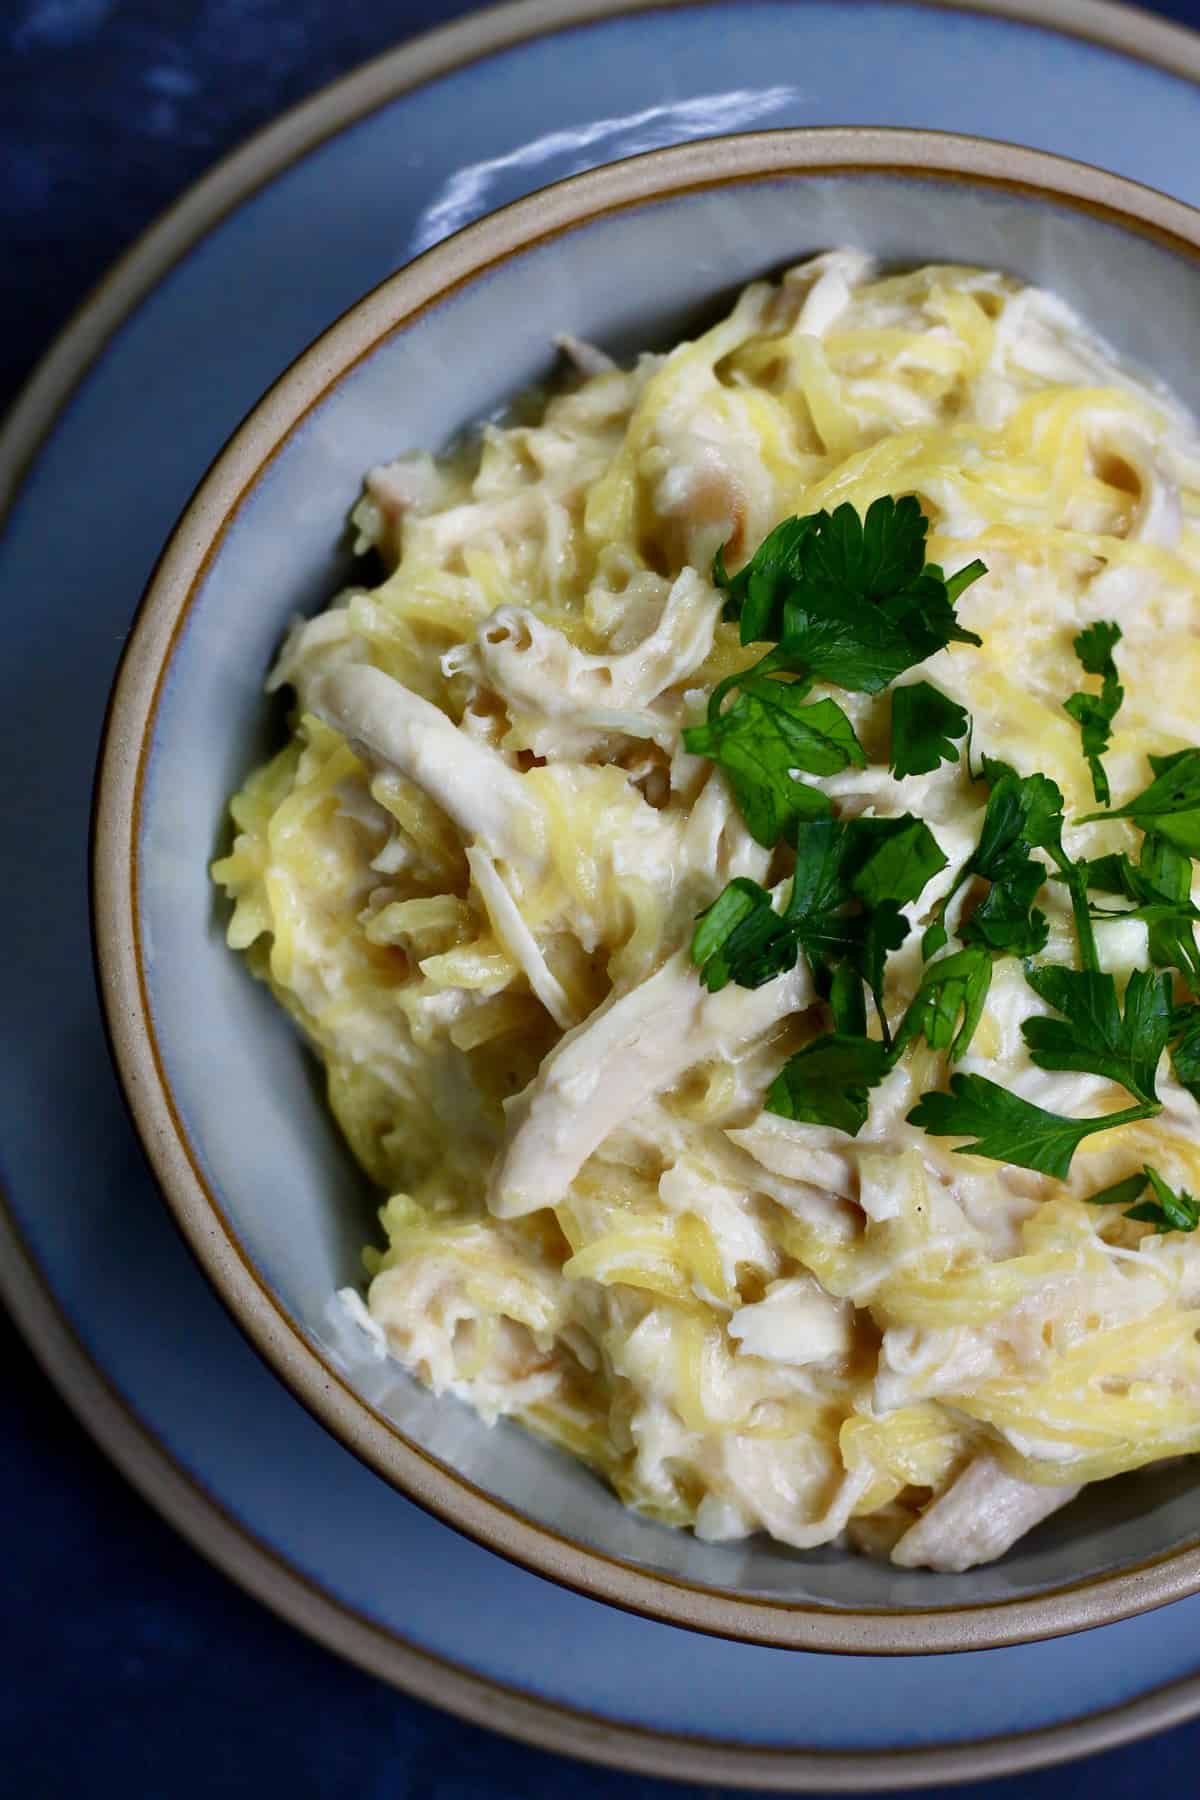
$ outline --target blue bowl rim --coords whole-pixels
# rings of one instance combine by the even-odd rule
[[[142,957],[139,889],[143,787],[160,701],[192,604],[240,509],[295,431],[331,390],[386,338],[508,260],[605,216],[662,200],[746,182],[856,173],[964,183],[1081,210],[1200,263],[1200,211],[1147,187],[1077,161],[997,141],[934,131],[868,127],[820,127],[757,131],[656,150],[563,180],[504,207],[440,243],[369,291],[294,360],[242,422],[204,475],[150,575],[118,668],[102,733],[92,815],[91,880],[93,940],[102,1012],[125,1102],[168,1206],[204,1273],[247,1338],[305,1407],[353,1453],[410,1499],[474,1540],[560,1585],[669,1624],[746,1642],[832,1653],[906,1655],[993,1648],[1090,1629],[1200,1591],[1200,1539],[1138,1563],[1018,1599],[923,1610],[841,1609],[712,1589],[621,1560],[529,1519],[428,1453],[367,1402],[300,1332],[243,1251],[187,1133],[165,1071]]]

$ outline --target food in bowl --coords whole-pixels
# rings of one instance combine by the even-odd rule
[[[353,524],[387,573],[291,631],[269,681],[297,697],[291,740],[234,798],[235,842],[213,873],[234,902],[229,932],[323,1057],[331,1106],[356,1158],[388,1197],[360,1321],[418,1378],[493,1418],[509,1414],[600,1470],[628,1506],[716,1541],[763,1531],[800,1549],[838,1540],[905,1566],[960,1570],[996,1557],[1088,1482],[1200,1447],[1198,1120],[1200,988],[1191,856],[1200,853],[1200,750],[1194,749],[1200,442],[1179,403],[1135,375],[1055,296],[995,272],[946,265],[887,275],[846,249],[749,288],[712,331],[626,369],[568,339],[576,379],[519,421],[488,425],[447,458],[413,455],[370,472]]]

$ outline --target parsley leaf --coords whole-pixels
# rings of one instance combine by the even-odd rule
[[[832,698],[804,705],[808,685],[749,675],[740,679],[738,696],[728,710],[720,711],[723,683],[714,693],[706,723],[684,730],[684,745],[691,753],[708,755],[725,770],[748,828],[757,841],[770,849],[783,838],[795,819],[829,813],[830,801],[821,791],[794,779],[795,770],[826,776],[865,762],[865,755],[847,716]]]
[[[1093,1133],[1157,1114],[1156,1068],[1171,1031],[1170,980],[1143,970],[1135,971],[1127,984],[1123,1013],[1118,1004],[1114,978],[1094,970],[1078,971],[1054,964],[1027,970],[1028,983],[1062,1018],[1032,1017],[1021,1025],[1033,1061],[1043,1069],[1094,1072],[1125,1086],[1138,1103],[1130,1109],[1096,1118],[1072,1120],[1038,1107],[979,1075],[952,1076],[950,1093],[927,1093],[907,1119],[936,1136],[963,1136],[978,1140],[963,1147],[969,1152],[1065,1179],[1077,1145]]]
[[[978,644],[981,640],[959,628],[943,577],[930,567],[908,588],[871,606],[857,596],[797,588],[785,603],[782,636],[761,666],[814,674],[837,686],[870,694],[878,693],[906,670],[922,662],[953,641]]]
[[[1194,1232],[1200,1224],[1200,1203],[1185,1190],[1174,1191],[1153,1167],[1147,1164],[1144,1169],[1154,1193],[1154,1198],[1130,1209],[1126,1216],[1139,1221],[1152,1223],[1159,1235],[1174,1230]]]
[[[849,960],[870,989],[881,1028],[884,1045],[891,1046],[891,1034],[884,1003],[884,977],[887,956],[903,944],[909,932],[908,922],[894,901],[887,900],[866,913],[862,921],[861,935],[849,954]]]
[[[885,1078],[891,1063],[883,1043],[862,1035],[845,1035],[836,1031],[817,1038],[790,1058],[771,1085],[764,1102],[766,1111],[800,1122],[827,1125],[855,1136],[868,1117],[869,1090]]]
[[[925,937],[926,954],[931,954],[945,942],[943,917],[954,895],[968,878],[979,877],[991,883],[987,895],[958,929],[962,942],[981,944],[998,953],[1029,956],[1044,948],[1050,929],[1045,914],[1032,903],[1049,874],[1045,863],[1029,854],[1032,848],[1047,848],[1056,861],[1066,866],[1061,846],[1063,796],[1055,783],[1041,773],[1022,778],[1007,764],[985,756],[982,770],[990,790],[978,845],[961,870]]]
[[[895,1039],[894,1054],[898,1054],[911,1042],[923,1035],[932,1050],[946,1050],[952,1062],[966,1053],[984,1010],[992,976],[992,958],[984,948],[969,947],[926,965],[918,991],[907,1011]]]
[[[1176,1009],[1171,1022],[1171,1063],[1176,1080],[1200,1102],[1200,1006],[1193,1003]]]
[[[960,752],[953,741],[963,737],[968,730],[969,718],[965,710],[926,681],[895,688],[892,696],[890,769],[896,778],[931,772],[943,762],[956,761]]]
[[[795,828],[796,860],[791,888],[783,911],[776,914],[768,891],[746,877],[736,878],[699,918],[691,946],[691,956],[710,992],[732,981],[756,988],[793,964],[800,949],[807,955],[819,985],[827,989],[832,966],[847,960],[871,989],[882,1019],[883,972],[887,954],[904,942],[909,927],[900,908],[918,896],[932,875],[945,866],[945,858],[925,823],[908,814],[896,820],[860,819],[847,822],[825,817],[800,822]]]
[[[842,1036],[866,1036],[866,1016],[862,978],[850,963],[841,963],[834,972],[831,983],[829,1001],[835,1031]]]
[[[880,600],[906,588],[923,571],[928,524],[917,499],[909,495],[897,501],[885,495],[873,501],[864,519],[848,503],[838,507],[833,514],[817,514],[818,527],[807,547],[806,575],[824,588],[860,594],[872,600]]]
[[[713,581],[726,592],[725,619],[740,621],[742,644],[782,637],[782,607],[792,588],[803,583],[872,601],[904,587],[922,573],[928,524],[917,500],[910,496],[897,502],[884,496],[872,503],[864,521],[851,505],[785,520],[770,533],[744,568],[733,579],[726,575],[722,550],[714,560]]]
[[[1149,758],[1155,777],[1148,787],[1120,808],[1084,815],[1083,822],[1099,819],[1132,818],[1144,832],[1155,833],[1187,856],[1200,856],[1200,748],[1189,748],[1168,756]]]
[[[947,863],[928,826],[910,814],[896,819],[861,818],[850,821],[823,819],[803,822],[796,832],[796,860],[792,888],[783,915],[810,954],[843,956],[860,941],[855,920],[843,915],[842,908],[855,899],[871,910],[889,906],[898,908],[917,898],[931,877]]]
[[[776,647],[755,666],[758,674],[784,669],[857,691],[877,693],[900,674],[954,641],[979,644],[980,638],[959,626],[953,602],[986,569],[977,561],[948,580],[939,567],[923,562],[928,523],[915,497],[879,497],[863,519],[851,504],[782,522],[765,540],[744,568],[730,578],[721,551],[713,561],[713,580],[726,594],[724,617],[738,621],[742,644],[776,640]]]
[[[1142,1170],[1087,1198],[1089,1204],[1126,1206],[1125,1218],[1151,1223],[1160,1235],[1171,1231],[1194,1232],[1200,1224],[1200,1203],[1184,1190],[1176,1192],[1151,1165],[1145,1164]],[[1134,1204],[1149,1186],[1155,1197],[1140,1204]]]
[[[991,790],[979,844],[970,864],[971,871],[996,880],[993,869],[1004,866],[1011,852],[1031,847],[1060,852],[1063,823],[1063,798],[1060,790],[1050,778],[1039,773],[1022,778],[1007,763],[984,756],[982,770]]]
[[[794,965],[797,952],[796,935],[773,909],[770,893],[749,878],[740,877],[730,882],[710,907],[700,914],[691,944],[691,958],[709,992],[717,992],[733,980],[745,988],[757,988]]]
[[[900,907],[917,898],[932,875],[947,861],[925,823],[909,814],[894,820],[808,821],[797,831],[797,857],[792,889],[783,916],[812,965],[819,986],[826,982],[830,963],[847,959],[871,988],[887,1040],[888,1033],[882,997],[885,956],[904,942],[909,928]],[[863,911],[848,911],[857,901]]]
[[[1123,1010],[1119,1007],[1115,980],[1111,975],[1047,964],[1027,969],[1026,980],[1036,994],[1063,1016],[1059,1018],[1032,1017],[1020,1026],[1033,1062],[1045,1070],[1094,1073],[1120,1084],[1138,1100],[1157,1110],[1156,1071],[1171,1030],[1171,978],[1136,969],[1127,983]]]
[[[966,1153],[1020,1166],[1061,1179],[1067,1176],[1075,1149],[1087,1136],[1150,1116],[1156,1107],[1143,1104],[1097,1118],[1074,1120],[1057,1115],[1025,1100],[981,1075],[959,1073],[951,1077],[950,1092],[926,1092],[906,1120],[935,1136],[963,1137],[975,1140],[960,1147]]]
[[[1137,1202],[1149,1184],[1148,1177],[1143,1170],[1124,1178],[1100,1191],[1083,1197],[1088,1205],[1118,1205],[1128,1207]]]
[[[1156,834],[1144,838],[1140,862],[1135,865],[1125,853],[1109,855],[1081,864],[1089,889],[1122,896],[1136,903],[1128,910],[1092,907],[1092,919],[1139,918],[1148,924],[1148,955],[1155,968],[1177,968],[1194,987],[1200,987],[1200,952],[1194,928],[1200,912],[1191,902],[1192,861]]]
[[[1124,694],[1113,657],[1113,651],[1122,634],[1116,622],[1100,621],[1086,628],[1074,640],[1075,652],[1086,673],[1101,677],[1102,685],[1100,695],[1076,691],[1065,703],[1065,709],[1080,727],[1083,753],[1090,767],[1095,798],[1102,805],[1108,806],[1110,798],[1108,779],[1100,760],[1110,741],[1113,720],[1123,701]]]
[[[918,898],[931,878],[947,866],[947,859],[926,823],[910,813],[895,819],[861,817],[844,824],[841,866],[851,891],[871,907],[889,901],[901,906]]]
[[[831,960],[847,960],[871,991],[886,1046],[891,1041],[882,992],[887,955],[904,943],[910,927],[900,908],[919,897],[929,879],[947,864],[928,826],[910,814],[897,819],[862,819],[806,824],[797,837],[797,862],[792,891],[785,913],[821,985]],[[864,910],[856,914],[845,910],[857,901]]]
[[[990,887],[983,900],[960,926],[959,935],[965,944],[983,944],[996,953],[1025,957],[1036,954],[1044,948],[1049,936],[1049,925],[1045,914],[1032,904],[1046,877],[1045,865],[1021,852],[1014,852],[1005,863],[996,864]]]
[[[740,622],[740,637],[743,644],[779,638],[783,601],[793,585],[803,578],[802,542],[815,528],[821,515],[788,518],[768,534],[746,565],[732,579],[726,571],[723,548],[717,550],[711,572],[714,584],[726,594],[723,616],[727,622]]]
[[[792,883],[785,911],[786,920],[800,938],[830,954],[843,954],[848,940],[844,929],[831,923],[849,897],[842,867],[846,827],[842,821],[830,818],[804,822],[797,831],[795,841],[796,857]]]

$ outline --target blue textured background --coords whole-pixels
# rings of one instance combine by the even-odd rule
[[[580,1800],[661,1800],[708,1792],[587,1769],[494,1738],[398,1695],[300,1638],[207,1567],[125,1485],[83,1435],[0,1315],[0,1533],[0,1794],[51,1800],[120,1788],[134,1800],[185,1800],[202,1795],[371,1800],[520,1800],[570,1792]],[[350,0],[0,0],[0,405],[6,404],[51,337],[116,255],[215,159],[296,100],[401,38],[468,10],[466,6]],[[1145,1800],[1187,1800],[1200,1789],[1200,1723],[1082,1765],[956,1790],[969,1800],[1106,1800],[1136,1792]],[[1200,0],[1175,0],[1156,9],[1185,23],[1200,24]]]

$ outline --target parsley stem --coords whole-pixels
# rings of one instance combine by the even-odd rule
[[[1089,899],[1086,871],[1063,854],[1052,851],[1069,893],[1082,966],[1087,972],[1098,973],[1100,966]]]
[[[1161,1111],[1161,1101],[1142,1101],[1128,1108],[1087,1121],[1090,1128],[1089,1135],[1105,1130],[1157,1116]]]
[[[720,717],[723,703],[728,693],[739,684],[742,678],[750,670],[741,670],[726,677],[714,687],[707,704],[707,715],[710,723],[715,723]]]
[[[987,573],[987,568],[980,558],[976,558],[953,575],[947,578],[945,582],[946,597],[952,605],[967,588]]]

